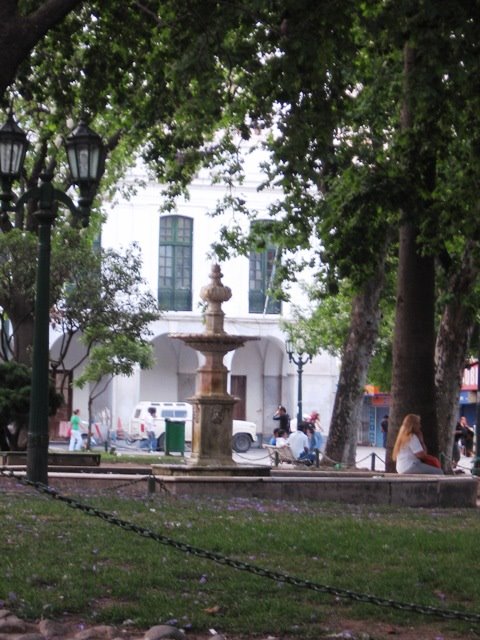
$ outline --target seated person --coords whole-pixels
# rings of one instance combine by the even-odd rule
[[[278,436],[280,429],[278,427],[273,430],[273,434],[270,439],[268,443],[270,445],[275,446],[276,444],[276,440]]]
[[[301,423],[296,431],[291,433],[288,438],[287,443],[296,459],[301,460],[307,460],[313,462],[315,455],[309,452],[309,443],[308,438],[305,432],[305,427],[303,423]]]
[[[286,445],[287,443],[287,436],[286,432],[282,429],[278,429],[278,434],[275,441],[275,446],[277,447],[281,447]]]
[[[428,455],[422,433],[420,416],[413,414],[408,414],[405,417],[398,433],[392,454],[392,458],[396,463],[397,472],[401,474],[411,473],[418,474],[444,475],[437,458]]]

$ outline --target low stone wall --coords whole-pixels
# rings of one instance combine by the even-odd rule
[[[415,507],[472,508],[477,506],[478,481],[476,477],[436,476],[411,476],[392,474],[373,475],[369,474],[330,474],[272,470],[270,477],[208,476],[181,475],[173,476],[158,475],[154,469],[154,474],[86,473],[49,473],[49,485],[60,492],[76,492],[94,489],[116,490],[130,496],[164,492],[174,496],[254,497],[261,499],[327,502]],[[11,486],[15,481],[0,475],[0,486]]]
[[[75,466],[79,467],[90,466],[99,466],[101,461],[101,454],[88,452],[48,452],[48,466],[57,466],[68,467]],[[0,452],[0,460],[3,465],[27,465],[27,452],[22,452],[14,451],[12,452]]]
[[[395,477],[341,477],[277,476],[273,475],[269,478],[241,478],[221,477],[214,478],[162,477],[162,486],[172,495],[195,495],[252,497],[279,500],[308,500],[341,503],[388,505],[415,507],[472,508],[477,506],[478,481],[474,478],[443,477],[434,479],[417,476],[399,477],[395,473]]]

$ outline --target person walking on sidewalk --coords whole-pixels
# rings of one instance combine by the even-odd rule
[[[156,451],[157,447],[157,439],[155,433],[155,428],[156,408],[151,406],[148,410],[148,415],[146,421],[146,429],[148,438],[149,446],[149,451],[152,452]]]
[[[81,428],[80,409],[74,410],[70,420],[70,434],[69,451],[82,450],[82,445]]]

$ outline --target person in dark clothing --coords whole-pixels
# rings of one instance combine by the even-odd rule
[[[388,414],[385,414],[380,424],[382,433],[383,441],[383,447],[386,448],[387,444],[388,426],[389,422],[389,418]]]
[[[463,426],[460,419],[456,424],[454,434],[454,439],[452,455],[452,466],[455,470],[460,460],[461,453],[460,449],[463,444]]]
[[[290,434],[290,417],[286,410],[285,406],[280,405],[277,410],[273,416],[273,420],[278,420],[280,425],[280,429],[282,429],[288,434]]]
[[[459,423],[456,428],[459,426],[462,432],[461,443],[462,441],[462,452],[465,456],[469,457],[473,457],[474,436],[474,432],[473,428],[469,425],[467,420],[465,416],[461,416]]]

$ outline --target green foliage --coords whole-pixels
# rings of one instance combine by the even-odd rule
[[[32,234],[27,233],[20,229],[14,229],[9,233],[0,233],[0,306],[4,309],[8,309],[15,295],[22,291],[29,304],[33,306],[35,281],[36,261],[31,259],[36,253],[36,237]]]
[[[31,372],[26,366],[13,362],[0,362],[0,425],[3,430],[10,422],[14,422],[20,418],[24,420],[28,414],[30,397]]]
[[[76,378],[75,383],[78,387],[82,388],[90,381],[98,381],[107,375],[132,375],[134,366],[138,364],[143,369],[153,367],[153,358],[151,346],[147,344],[140,344],[126,336],[122,335],[111,334],[100,344],[94,344],[90,351],[90,358],[81,375]]]
[[[350,325],[352,293],[351,283],[347,280],[337,281],[337,287],[332,291],[328,277],[317,284],[303,287],[310,303],[303,306],[292,306],[293,321],[283,321],[282,325],[286,333],[295,341],[301,339],[306,346],[306,352],[314,354],[323,351],[342,358],[344,348]],[[390,390],[392,370],[392,343],[395,309],[395,260],[387,266],[388,274],[387,283],[381,303],[382,318],[380,323],[379,334],[369,367],[368,382],[386,391]]]
[[[294,306],[292,310],[293,320],[283,323],[284,329],[294,341],[301,339],[306,346],[306,352],[313,355],[322,350],[336,356],[341,356],[350,323],[351,307],[351,288],[344,282],[339,292],[335,295],[322,295],[319,300],[318,289],[311,287],[306,289],[312,300],[309,307],[305,308]]]
[[[124,256],[112,250],[104,251],[91,251],[82,257],[64,288],[55,313],[56,327],[69,339],[78,334],[90,359],[76,383],[82,387],[89,381],[99,382],[103,376],[130,375],[137,363],[144,369],[152,366],[152,348],[148,340],[150,333],[147,325],[159,317],[156,301],[146,289],[141,273],[141,258],[138,246],[132,245]],[[61,352],[59,364],[66,354]]]
[[[31,370],[26,366],[10,361],[0,363],[0,445],[2,449],[9,449],[12,438],[16,435],[19,428],[25,427],[29,412],[31,387]],[[52,383],[49,388],[49,415],[54,415],[63,402],[62,396],[56,393],[54,386]],[[6,429],[10,424],[14,425],[14,430],[10,431]]]

